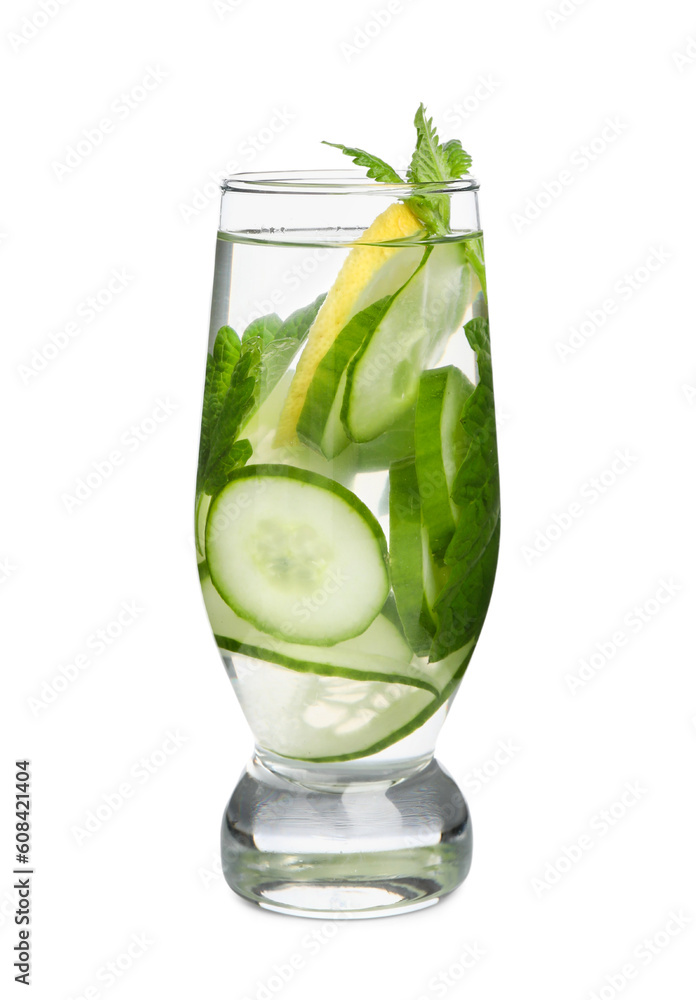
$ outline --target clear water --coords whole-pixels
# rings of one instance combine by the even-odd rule
[[[434,689],[427,690],[394,680],[338,674],[330,676],[304,661],[299,648],[295,667],[287,665],[287,657],[273,655],[281,647],[269,637],[268,652],[256,657],[222,648],[223,660],[259,746],[281,756],[318,761],[361,760],[371,762],[417,759],[430,753],[459,678],[461,667],[475,645],[477,634],[442,661],[431,662],[427,654],[409,652],[402,673],[423,677]],[[331,289],[350,251],[345,233],[325,232],[233,235],[218,234],[209,346],[212,353],[219,329],[230,325],[241,337],[251,322],[274,312],[283,320]],[[422,261],[427,246],[431,246],[426,266],[430,269],[419,316],[417,303],[404,313],[404,325],[449,326],[437,336],[422,338],[408,354],[397,341],[380,363],[392,366],[388,374],[395,393],[401,378],[410,393],[420,365],[429,370],[454,366],[475,385],[478,378],[476,358],[462,327],[475,317],[487,317],[480,270],[454,263],[470,240],[482,258],[481,233],[462,233],[445,239],[390,244],[390,259],[365,290],[359,302],[360,309],[398,290]],[[275,434],[305,342],[301,343],[285,375],[238,434],[254,447],[246,465],[280,464],[319,474],[349,490],[374,514],[390,547],[390,465],[414,458],[413,429],[415,402],[395,419],[399,434],[391,435],[391,427],[368,442],[349,444],[332,459],[302,441],[278,446]],[[409,630],[404,628],[400,594],[391,592],[382,612],[404,649],[409,643]],[[434,575],[432,598],[451,572],[440,555],[426,557]],[[206,495],[198,503],[197,528],[201,564],[205,559],[205,521],[210,500]],[[363,650],[366,665],[384,650],[368,647]],[[342,643],[325,647],[331,663]],[[416,359],[422,343],[431,345],[427,357]],[[379,411],[380,398],[377,390],[372,404]],[[437,625],[437,614],[431,611],[431,628]],[[443,439],[453,434],[451,427],[443,433]],[[459,508],[451,507],[456,522]],[[212,622],[215,611],[208,601]],[[342,539],[328,539],[340,546]]]

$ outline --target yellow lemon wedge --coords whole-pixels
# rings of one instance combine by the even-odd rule
[[[374,220],[347,256],[310,329],[305,349],[300,357],[279,421],[274,446],[278,447],[295,443],[297,424],[313,377],[321,361],[340,332],[352,316],[383,296],[395,292],[416,268],[422,255],[422,248],[404,248],[366,244],[378,244],[412,236],[422,230],[422,224],[408,206],[399,202],[391,205]],[[392,274],[391,269],[384,266],[390,263],[397,265],[397,273]]]

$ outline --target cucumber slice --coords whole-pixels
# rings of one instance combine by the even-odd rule
[[[402,288],[394,295],[386,312],[371,334],[363,342],[349,366],[341,418],[349,438],[357,442],[370,441],[388,429],[416,401],[420,374],[427,365],[438,359],[449,336],[462,324],[469,297],[472,274],[460,244],[442,244],[425,250],[422,263]]]
[[[436,624],[426,600],[425,589],[426,564],[430,557],[422,525],[421,506],[415,463],[411,460],[391,465],[389,476],[389,510],[390,560],[391,578],[398,611],[407,637],[416,655],[425,656],[429,654]]]
[[[440,661],[430,664],[428,674],[433,683],[440,692],[439,699],[441,703],[451,696],[464,673],[471,659],[478,637],[478,635],[458,650]]]
[[[386,541],[381,528],[369,509],[349,490],[325,476],[291,466],[277,465],[254,465],[234,472],[226,486],[214,497],[207,517],[205,547],[212,582],[227,604],[239,615],[262,631],[288,641],[326,646],[359,635],[375,620],[386,600],[389,589]]]
[[[423,556],[424,611],[428,617],[428,621],[438,623],[438,616],[434,609],[436,601],[448,579],[451,573],[451,567],[446,564],[437,562],[433,557],[432,550],[427,529],[423,526],[422,536]]]
[[[230,671],[244,712],[258,742],[274,752],[292,758],[328,762],[360,758],[374,754],[406,737],[420,727],[449,699],[464,673],[473,652],[473,643],[437,664],[429,665],[440,689],[437,696],[408,684],[352,679],[341,676],[323,676],[313,672],[296,671],[260,660],[246,661]]]
[[[430,669],[425,670],[413,663],[411,650],[397,627],[382,614],[358,637],[327,647],[291,643],[262,632],[233,612],[216,591],[208,573],[203,569],[201,573],[201,585],[209,619],[218,646],[223,649],[287,667],[293,670],[367,681],[373,680],[410,685],[435,694],[440,693],[429,675],[434,672]]]
[[[270,749],[285,756],[318,761],[336,761],[364,757],[388,747],[422,726],[450,697],[464,673],[473,652],[476,640],[437,663],[405,668],[401,662],[395,675],[390,670],[405,648],[397,630],[391,630],[381,615],[362,637],[325,650],[285,643],[263,634],[233,614],[213,587],[206,563],[199,566],[204,599],[213,629],[234,632],[237,638],[216,634],[223,658],[235,684],[242,707],[258,741]],[[230,647],[248,658],[235,664],[223,654]],[[379,649],[376,660],[372,649]]]
[[[359,445],[353,445],[351,453],[354,457],[355,468],[360,471],[388,470],[393,462],[415,456],[414,411],[410,410],[396,425],[372,441]]]
[[[425,372],[421,377],[416,411],[415,432],[416,469],[424,523],[427,528],[431,550],[438,559],[442,559],[454,533],[460,510],[451,498],[454,479],[470,442],[460,420],[464,403],[475,387],[457,367],[450,366]]]
[[[409,685],[379,681],[356,680],[340,676],[330,677],[296,671],[259,660],[252,660],[238,673],[235,688],[244,713],[258,743],[279,755],[298,759],[320,761],[343,760],[366,756],[394,742],[419,719],[428,717],[439,703],[439,698],[432,693]]]
[[[390,297],[386,296],[355,315],[342,330],[319,364],[310,384],[297,425],[297,434],[301,441],[319,451],[327,458],[332,459],[349,445],[350,441],[341,422],[341,407],[345,389],[348,364],[367,336],[381,319],[389,305]]]
[[[411,246],[403,246],[395,247],[388,258],[377,270],[354,304],[354,314],[363,310],[368,306],[385,296],[390,296],[396,293],[413,274],[422,262],[424,251],[422,245],[418,244]],[[383,245],[382,250],[387,249]]]

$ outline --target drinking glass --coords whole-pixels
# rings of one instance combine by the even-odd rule
[[[499,539],[499,490],[484,254],[474,177],[438,184],[383,184],[343,171],[237,174],[224,183],[216,254],[196,496],[196,544],[203,597],[218,649],[257,745],[222,817],[222,863],[226,879],[234,891],[270,910],[319,917],[362,917],[404,912],[432,904],[463,882],[471,864],[471,824],[465,799],[447,771],[434,758],[435,741],[476,646],[491,597]],[[435,233],[422,221],[433,208],[447,224]]]

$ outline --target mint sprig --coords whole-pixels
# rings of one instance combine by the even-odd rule
[[[425,106],[421,103],[416,113],[414,121],[417,134],[416,147],[406,174],[406,182],[414,184],[437,184],[460,178],[468,172],[472,161],[470,156],[463,148],[460,140],[454,139],[441,143],[431,117],[427,117]],[[423,195],[415,195],[404,200],[431,235],[444,235],[450,231],[450,196],[445,192]],[[339,149],[357,164],[367,168],[367,176],[383,183],[403,183],[403,179],[396,170],[380,158],[359,148],[324,141],[328,145]]]
[[[218,418],[210,436],[209,448],[200,476],[200,487],[203,492],[212,495],[221,489],[227,482],[232,472],[246,464],[253,451],[248,441],[236,441],[243,422],[254,407],[258,383],[258,373],[261,366],[263,343],[260,335],[243,341],[239,359],[233,371],[228,390],[219,412]]]
[[[232,472],[246,464],[253,452],[247,440],[237,440],[240,430],[253,413],[268,396],[285,373],[300,344],[304,341],[325,297],[321,295],[309,305],[296,310],[284,321],[275,313],[260,317],[249,324],[240,339],[232,327],[223,325],[217,333],[212,352],[207,361],[197,480],[197,494],[214,494],[226,484]]]

